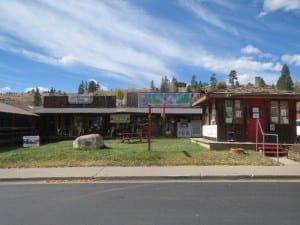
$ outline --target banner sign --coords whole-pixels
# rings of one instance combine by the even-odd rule
[[[69,94],[68,99],[69,104],[91,104],[93,100],[93,96],[76,95],[70,95]]]
[[[164,107],[162,106],[169,107],[191,107],[192,103],[198,99],[200,98],[200,93],[138,93],[138,107],[141,108],[149,107],[147,106],[150,105],[154,107]]]
[[[38,147],[40,144],[40,140],[39,136],[23,136],[23,147]]]
[[[130,123],[130,114],[111,114],[110,117],[110,123]]]

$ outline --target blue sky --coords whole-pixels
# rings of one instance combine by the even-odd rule
[[[283,65],[288,64],[293,81],[300,81],[300,0],[158,0],[87,0],[83,1],[73,0],[1,0],[0,5],[0,93],[9,92],[21,92],[37,87],[43,90],[52,88],[75,93],[81,80],[96,80],[103,89],[128,88],[149,88],[152,79],[158,87],[163,76],[174,77],[179,81],[190,83],[192,75],[196,75],[198,81],[209,82],[211,74],[215,73],[218,80],[227,82],[227,76],[232,68],[238,72],[238,81],[243,84],[254,81],[254,76],[260,76],[269,84],[276,83]]]

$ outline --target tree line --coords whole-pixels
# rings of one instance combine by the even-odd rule
[[[223,90],[227,88],[236,88],[241,86],[238,80],[238,72],[235,70],[231,70],[228,75],[228,83],[222,80],[217,80],[215,73],[212,73],[209,80],[209,83],[198,81],[196,75],[192,75],[190,83],[188,84],[178,81],[174,76],[171,80],[166,76],[162,77],[159,88],[156,86],[153,80],[151,80],[150,85],[150,92],[178,92],[181,87],[185,88],[185,92],[196,92],[200,93],[204,92],[213,91]],[[294,83],[290,75],[290,71],[287,65],[285,63],[282,68],[281,73],[277,81],[276,86],[273,83],[272,87],[281,90],[300,92],[300,83]],[[82,80],[78,87],[77,94],[87,94],[92,93],[95,95],[104,95],[107,93],[101,89],[99,83],[92,80],[90,81],[84,81]],[[32,89],[31,93],[33,94],[34,105],[39,107],[42,103],[41,95],[39,88],[35,88],[37,89]],[[249,83],[244,86],[248,87],[253,86],[259,87],[263,87],[267,86],[267,85],[263,78],[259,76],[255,76],[255,84]],[[119,88],[114,91],[110,91],[110,95],[111,94],[115,95],[117,99],[121,99],[126,98],[127,92]],[[68,94],[59,90],[58,91],[53,88],[49,89],[49,95],[66,95]]]
[[[153,92],[177,92],[179,88],[182,84],[186,85],[186,92],[202,92],[223,90],[229,88],[236,88],[241,86],[238,80],[238,72],[234,69],[229,72],[228,77],[228,83],[222,80],[221,81],[217,80],[215,72],[210,75],[210,83],[203,82],[201,81],[197,81],[196,75],[192,75],[191,81],[188,85],[182,82],[178,82],[176,78],[174,77],[170,80],[167,76],[163,76],[159,87],[156,87],[154,82],[155,81],[151,80],[150,85],[150,90]],[[300,83],[295,85],[291,78],[290,73],[288,66],[284,64],[281,71],[281,74],[278,79],[276,85],[270,85],[274,88],[277,88],[278,90],[282,90],[300,92]],[[249,87],[253,86],[262,88],[268,86],[263,78],[259,76],[255,76],[255,84],[249,82],[249,83],[243,86]]]

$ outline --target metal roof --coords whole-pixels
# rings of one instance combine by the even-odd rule
[[[32,112],[30,112],[24,109],[14,106],[1,102],[0,103],[0,112],[7,113],[16,114],[32,116],[38,116],[38,115]]]
[[[134,113],[147,114],[148,112],[148,108],[142,108],[129,107],[125,108],[38,108],[31,111],[37,114],[106,114],[125,113]],[[199,108],[165,108],[165,113],[168,114],[200,114],[201,112]],[[161,113],[163,109],[161,108],[152,108],[151,110],[153,114],[159,114]]]

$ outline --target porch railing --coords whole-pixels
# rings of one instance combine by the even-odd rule
[[[277,157],[277,161],[279,161],[279,149],[278,134],[265,133],[262,128],[260,122],[258,118],[256,121],[256,151],[258,151],[258,138],[259,130],[263,137],[262,147],[263,151],[264,154],[265,148],[265,136],[271,136],[276,137],[276,149]]]

